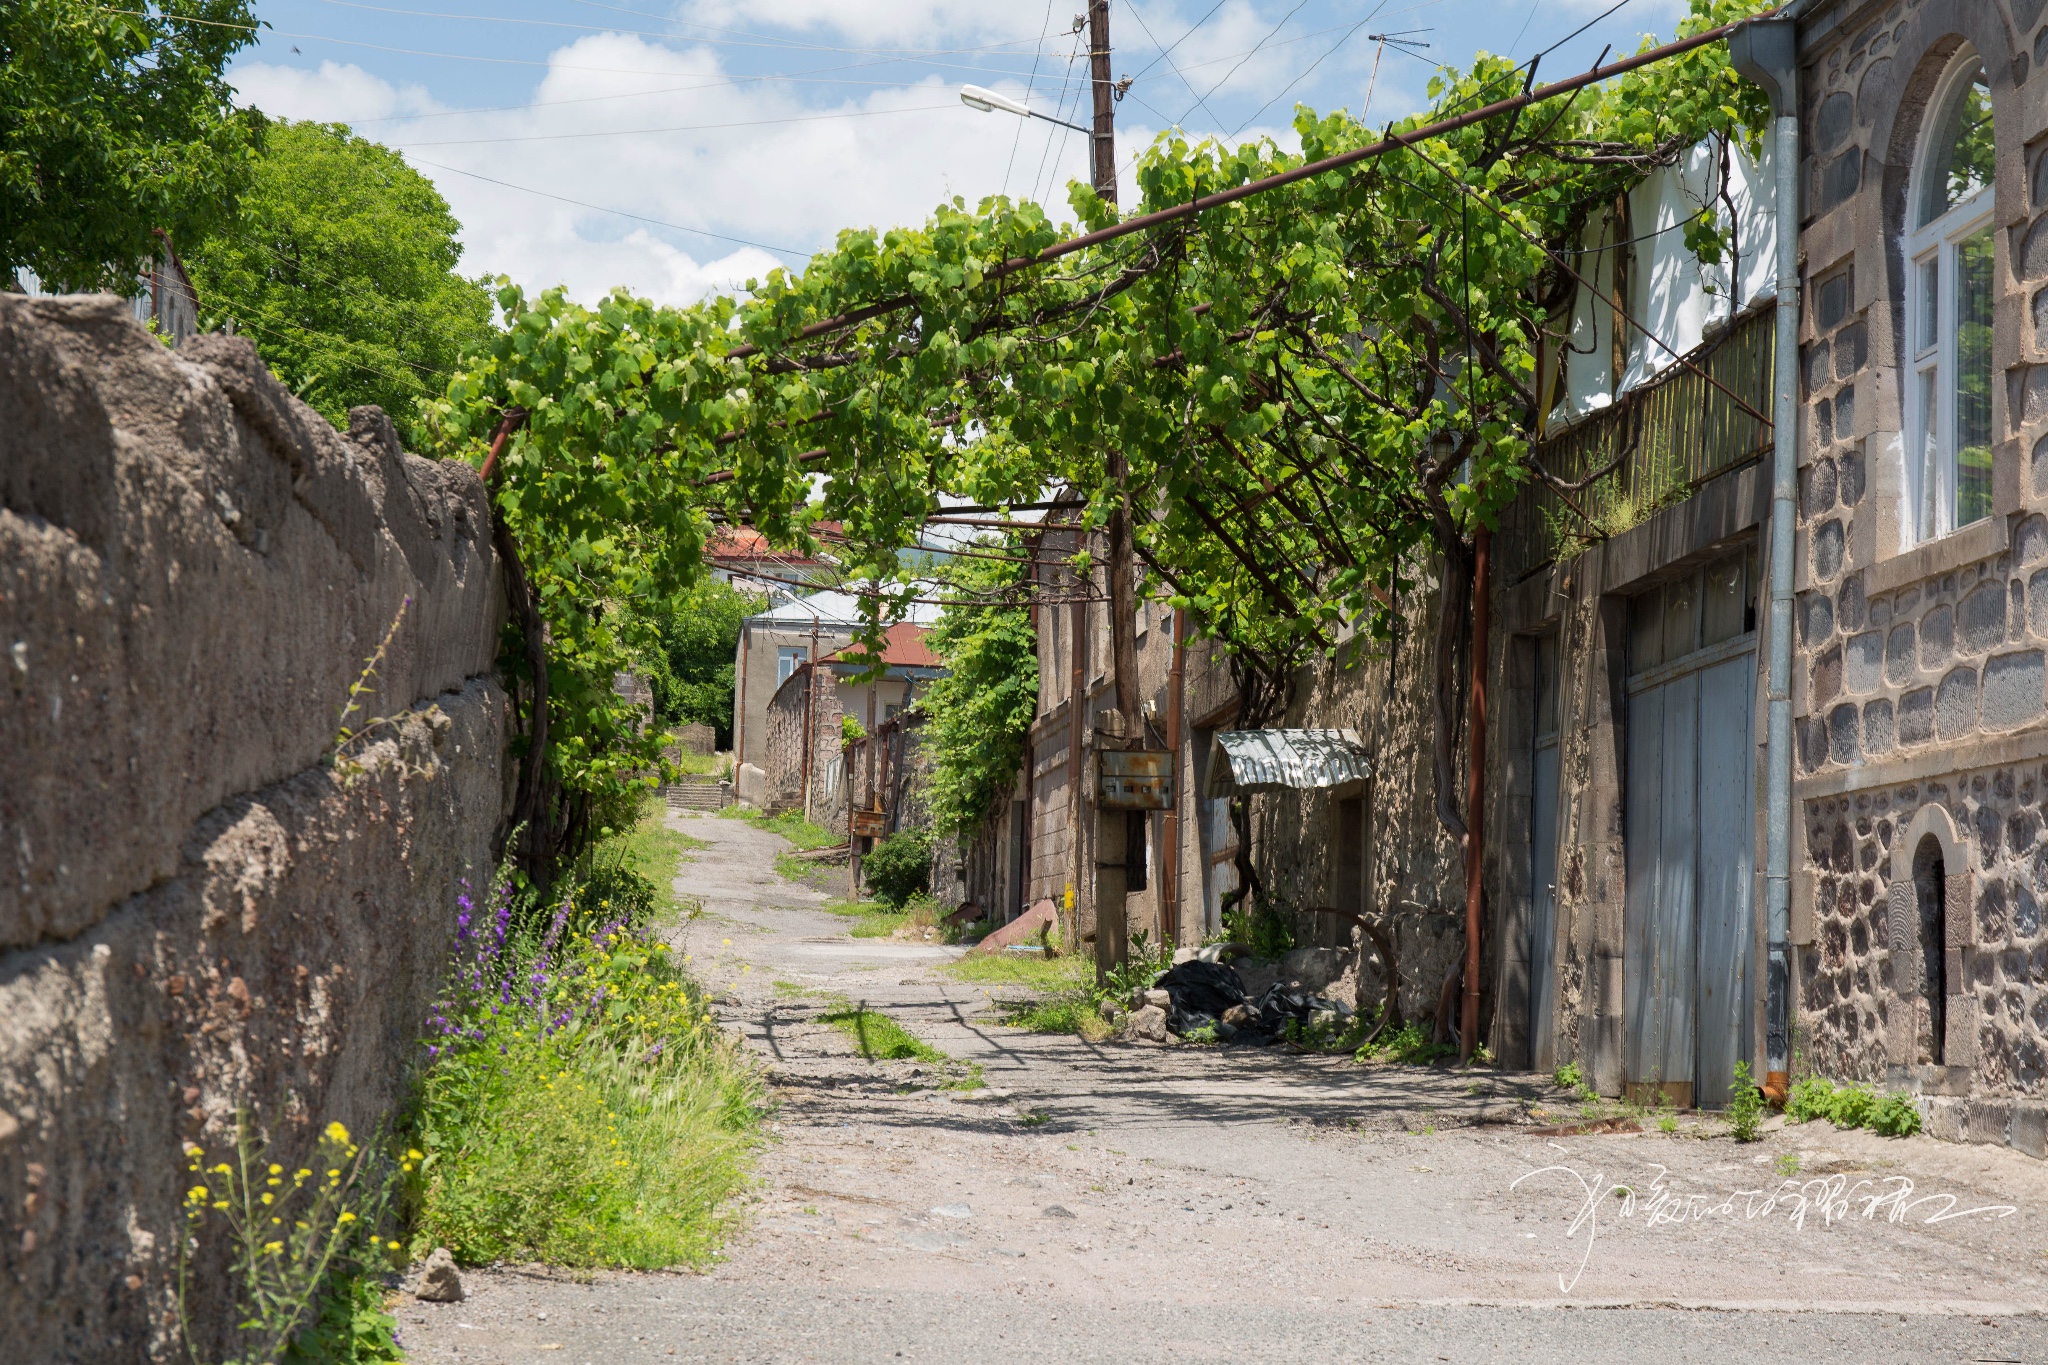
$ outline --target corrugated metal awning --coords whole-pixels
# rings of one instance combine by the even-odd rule
[[[1268,790],[1330,790],[1361,785],[1370,772],[1370,756],[1358,731],[1338,729],[1270,729],[1217,732],[1208,769],[1205,795],[1211,798]]]

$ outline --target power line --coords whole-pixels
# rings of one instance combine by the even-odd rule
[[[1354,35],[1374,19],[1384,5],[1384,1],[1370,13],[1347,30],[1321,55],[1276,94],[1270,98],[1228,136],[1234,138],[1259,118],[1265,111],[1282,98],[1346,43]]]
[[[1024,43],[1025,39],[965,48],[941,49],[852,48],[826,44],[800,42],[694,24],[678,20],[679,24],[704,28],[709,32],[738,34],[729,38],[688,37],[689,42],[729,46],[770,48],[782,50],[812,51],[907,59],[925,56],[974,55]],[[671,31],[626,29],[615,26],[586,25],[521,17],[425,11],[369,4],[359,0],[320,0],[333,6],[415,18],[495,23],[519,26],[556,28],[595,33],[618,33],[634,36],[665,38],[684,37]],[[593,7],[657,20],[660,16],[620,6],[597,5]]]
[[[814,253],[778,247],[707,230],[673,223],[625,211],[589,203],[553,193],[496,179],[482,174],[429,161],[422,158],[411,157],[419,164],[480,180],[502,187],[550,199],[594,211],[631,219],[675,230],[751,247],[805,261]]]
[[[952,109],[954,104],[914,106],[895,109],[838,112],[765,119],[703,124],[679,125],[651,128],[544,134],[512,135],[484,138],[413,141],[398,140],[388,144],[397,147],[424,147],[566,140],[619,136],[638,136],[676,132],[755,127],[807,122],[862,118]]]

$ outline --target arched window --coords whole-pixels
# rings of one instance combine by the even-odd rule
[[[1906,394],[1908,537],[1914,543],[1935,539],[1992,514],[1993,115],[1983,62],[1967,49],[1948,67],[1930,106],[1909,197],[1904,253],[1908,270]]]

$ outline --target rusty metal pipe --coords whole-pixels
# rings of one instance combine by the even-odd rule
[[[1480,998],[1481,929],[1483,902],[1483,795],[1487,714],[1486,695],[1489,617],[1491,532],[1482,526],[1476,531],[1472,591],[1472,625],[1473,633],[1470,752],[1465,859],[1466,871],[1466,936],[1463,1004],[1461,1013],[1460,1062],[1469,1060],[1476,1048]]]

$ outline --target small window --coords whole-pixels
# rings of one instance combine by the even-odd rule
[[[778,687],[808,658],[808,648],[803,646],[791,647],[778,647],[777,676]]]
[[[1911,263],[1911,369],[1904,384],[1908,439],[1905,473],[1910,542],[1927,542],[1990,516],[1992,508],[1991,449],[1994,128],[1988,83],[1981,60],[1967,51],[1947,71],[1932,103],[1909,202],[1913,211],[1903,250]]]

